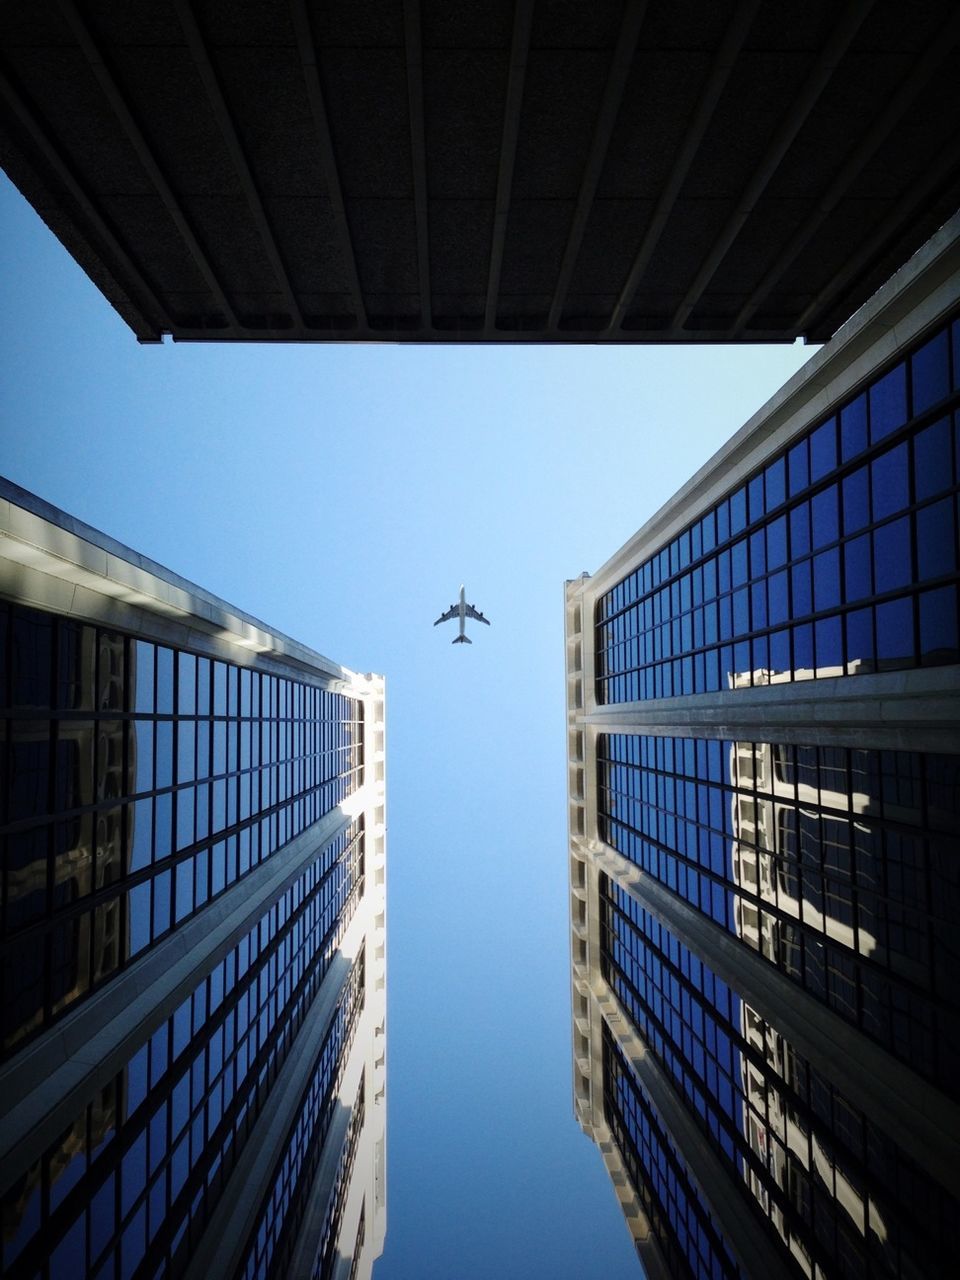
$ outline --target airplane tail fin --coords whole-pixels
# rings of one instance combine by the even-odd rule
[[[455,637],[452,641],[453,644],[458,644],[463,643],[470,644],[473,642],[465,634],[460,636]]]

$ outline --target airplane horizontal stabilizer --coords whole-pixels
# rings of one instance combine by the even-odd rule
[[[473,642],[465,634],[455,637],[452,642],[454,644],[458,644],[463,643],[470,644]]]

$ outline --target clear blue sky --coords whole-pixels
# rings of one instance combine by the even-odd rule
[[[384,672],[388,681],[388,1232],[375,1280],[635,1280],[641,1272],[600,1157],[573,1120],[569,1010],[562,585],[565,579],[596,568],[706,460],[814,350],[800,347],[605,348],[183,345],[141,346],[29,207],[0,175],[0,303],[5,309],[0,365],[0,473],[354,670]],[[455,627],[430,625],[455,599],[460,582],[491,621],[471,646],[451,646]]]

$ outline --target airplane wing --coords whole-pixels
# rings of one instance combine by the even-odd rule
[[[453,605],[435,621],[434,626],[452,619],[458,616],[459,608],[457,605]]]
[[[466,606],[466,616],[490,626],[489,620],[471,604]]]

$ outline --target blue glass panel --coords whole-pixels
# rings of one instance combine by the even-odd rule
[[[953,572],[956,564],[956,539],[954,503],[951,497],[916,511],[918,579],[922,582]]]
[[[839,548],[833,548],[814,557],[814,605],[817,612],[838,606],[840,602],[840,579]]]
[[[725,500],[719,504],[716,509],[716,522],[717,544],[720,545],[727,541],[730,535],[730,525],[729,502]]]
[[[814,668],[813,652],[813,629],[811,623],[793,627],[793,668],[795,676],[802,674],[807,676]]]
[[[788,572],[785,570],[778,573],[772,574],[768,580],[769,604],[769,624],[774,625],[788,621],[790,617],[789,588]]]
[[[878,659],[886,665],[912,665],[914,648],[913,635],[913,616],[912,603],[908,596],[876,606],[876,642]]]
[[[809,485],[809,460],[808,441],[804,439],[791,449],[788,456],[789,489],[790,497],[795,496]]]
[[[867,447],[866,396],[862,394],[848,406],[841,410],[840,421],[842,461],[848,461]]]
[[[153,713],[155,709],[154,696],[154,645],[141,641],[136,641],[132,643],[134,670],[134,710],[143,713]]]
[[[769,524],[766,531],[766,541],[767,563],[768,568],[773,569],[785,564],[787,559],[787,516],[781,516]]]
[[[954,663],[958,660],[958,630],[956,588],[951,586],[920,594],[919,600],[920,650],[921,659],[925,664]]]
[[[194,715],[196,711],[196,660],[193,654],[183,652],[178,652],[178,710],[180,715]]]
[[[172,795],[168,793],[156,797],[154,804],[154,859],[158,860],[167,857],[172,851],[173,844],[172,837]]]
[[[156,747],[155,751],[156,787],[161,788],[171,786],[173,779],[173,723],[167,720],[156,722]]]
[[[878,520],[902,510],[909,504],[908,446],[905,442],[880,456],[871,463],[873,519]]]
[[[750,587],[751,603],[751,618],[752,626],[748,629],[755,630],[762,630],[767,627],[766,583],[762,581]]]
[[[121,1168],[121,1213],[125,1216],[145,1190],[146,1184],[146,1132],[141,1130],[123,1157]]]
[[[871,442],[874,443],[886,437],[905,423],[907,418],[906,371],[903,361],[875,383],[869,389],[870,423]]]
[[[700,521],[703,552],[707,553],[715,547],[717,542],[715,518],[713,511],[709,511]]]
[[[750,523],[754,523],[760,520],[765,513],[764,484],[764,477],[762,473],[749,481],[748,492],[749,516]]]
[[[810,560],[805,560],[794,565],[791,569],[791,581],[793,601],[793,616],[800,617],[812,612],[812,585]]]
[[[770,512],[786,500],[786,458],[779,458],[767,467],[765,475],[766,511]]]
[[[818,620],[815,625],[816,666],[818,675],[839,674],[843,664],[841,618],[836,615],[825,619]]]
[[[86,1273],[86,1218],[82,1216],[77,1219],[58,1245],[51,1256],[49,1276],[51,1280],[75,1280]]]
[[[750,576],[754,579],[761,577],[766,573],[766,544],[765,531],[761,529],[750,536]]]
[[[911,359],[911,371],[913,398],[913,413],[917,415],[949,394],[949,347],[947,330],[943,330],[916,352]]]
[[[945,417],[934,423],[916,436],[913,443],[916,499],[920,501],[942,492],[951,487],[953,476],[953,460],[949,417]]]
[[[153,882],[153,932],[155,937],[166,931],[170,926],[170,871],[164,871],[154,877]]]
[[[908,516],[878,528],[873,532],[875,585],[878,594],[909,584],[912,577],[910,523]]]
[[[746,489],[742,487],[729,498],[730,510],[730,534],[735,535],[746,527],[747,515]]]
[[[150,883],[148,881],[132,888],[128,895],[128,907],[130,947],[130,955],[134,956],[149,945],[151,924]]]
[[[846,615],[845,623],[846,627],[847,661],[849,667],[858,661],[872,664],[875,656],[873,630],[873,609],[867,608],[853,611]]]
[[[845,580],[845,600],[849,602],[866,598],[873,594],[871,563],[871,541],[869,533],[847,542],[844,547]]]
[[[111,1174],[92,1198],[90,1208],[90,1246],[91,1258],[96,1259],[113,1236],[115,1225],[115,1177]]]
[[[951,326],[953,375],[952,384],[954,390],[960,390],[960,320],[955,320]]]
[[[770,669],[774,672],[787,672],[791,670],[790,651],[790,633],[788,629],[784,629],[770,634]]]
[[[839,535],[838,494],[837,484],[833,484],[823,491],[814,495],[811,503],[813,548],[819,548],[836,541]]]
[[[835,418],[831,418],[812,433],[810,437],[810,479],[812,483],[823,478],[835,470],[837,465],[836,424]]]
[[[868,470],[864,466],[843,479],[843,526],[845,535],[854,532],[866,526],[870,521]]]
[[[810,510],[808,502],[803,502],[793,509],[790,514],[791,557],[796,558],[808,554],[811,548],[810,539]]]
[[[174,656],[173,651],[165,647],[157,647],[156,709],[159,714],[172,714],[174,710],[173,695],[173,686]]]

